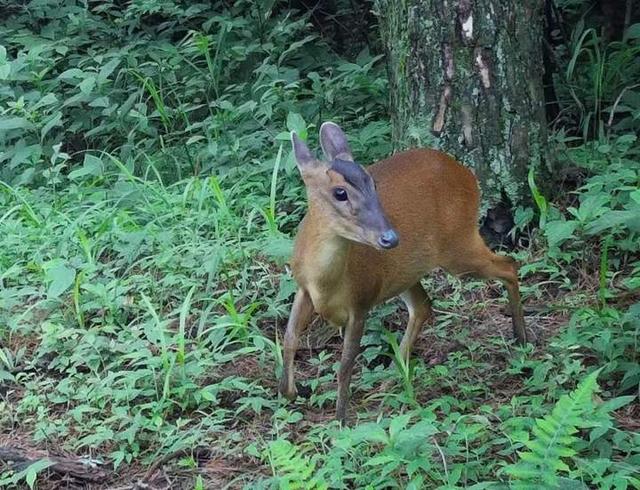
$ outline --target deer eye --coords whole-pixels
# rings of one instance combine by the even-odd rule
[[[340,201],[344,201],[348,200],[348,196],[346,190],[343,188],[338,187],[333,189],[333,195],[336,200]]]

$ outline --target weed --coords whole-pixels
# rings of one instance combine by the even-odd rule
[[[332,118],[347,128],[359,161],[370,162],[391,153],[383,59],[364,48],[345,60],[310,26],[310,12],[295,12],[280,2],[62,2],[44,1],[10,6],[11,13],[0,22],[0,343],[0,445],[16,443],[100,458],[113,469],[110,486],[164,457],[206,445],[211,455],[206,463],[193,456],[177,461],[174,484],[196,489],[238,485],[248,488],[505,488],[509,485],[572,488],[639,488],[640,442],[637,423],[640,376],[639,232],[640,200],[637,130],[637,23],[618,42],[608,44],[588,22],[576,25],[562,59],[562,128],[555,133],[554,148],[583,173],[567,200],[546,196],[532,169],[528,181],[537,209],[518,208],[513,238],[533,224],[529,249],[519,252],[528,324],[542,332],[540,346],[514,351],[505,340],[511,330],[495,288],[436,276],[424,280],[433,297],[437,321],[420,336],[413,360],[400,359],[394,326],[407,322],[394,303],[380,306],[370,319],[352,389],[358,424],[344,430],[331,420],[339,345],[335,330],[317,323],[301,344],[299,365],[311,398],[285,407],[275,393],[275,376],[282,366],[281,336],[295,284],[284,264],[304,210],[304,193],[286,142],[291,129],[312,140],[321,122]],[[43,459],[21,468],[0,463],[1,485],[46,485],[49,461]],[[338,2],[338,12],[354,11],[350,2]],[[380,360],[390,355],[395,363],[387,368]]]

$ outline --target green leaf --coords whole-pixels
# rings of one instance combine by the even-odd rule
[[[43,142],[45,137],[51,129],[55,126],[59,125],[59,123],[62,118],[62,112],[58,111],[49,117],[41,130],[41,142]]]
[[[11,71],[11,64],[7,63],[6,54],[6,48],[0,44],[0,80],[7,79]]]
[[[11,361],[9,357],[4,350],[0,349],[0,360],[7,368],[11,368],[13,366],[13,362]],[[9,352],[11,351],[6,351]]]
[[[548,241],[548,246],[551,248],[561,245],[563,242],[572,237],[574,232],[578,225],[577,221],[572,220],[570,221],[551,221],[546,224],[544,231]]]
[[[388,443],[388,437],[386,433],[378,424],[372,423],[364,423],[366,424],[361,424],[351,430],[350,435],[354,442],[358,443],[364,441],[373,442]]]
[[[297,290],[298,286],[294,279],[287,275],[280,276],[280,280],[278,292],[276,299],[279,301],[284,301],[291,297]]]
[[[548,202],[543,194],[539,190],[535,181],[535,170],[532,165],[528,173],[528,184],[535,202],[538,208],[540,215],[539,225],[543,230],[545,227],[549,212],[549,207]]]
[[[82,80],[78,86],[83,94],[90,94],[95,86],[96,84],[96,78],[92,76],[90,76]]]
[[[71,179],[76,179],[88,175],[98,176],[102,175],[103,171],[103,163],[101,159],[90,154],[86,153],[84,157],[84,161],[82,167],[73,171],[69,173],[68,177]]]
[[[104,96],[102,97],[98,97],[96,98],[91,102],[89,104],[90,107],[103,107],[101,108],[109,107],[110,103],[110,101],[109,97]]]
[[[108,62],[101,68],[99,73],[97,79],[100,83],[104,83],[112,73],[119,64],[121,60],[118,58],[114,58]]]
[[[59,101],[55,94],[51,93],[48,93],[37,102],[31,109],[32,110],[40,109],[41,107],[45,107],[53,104]]]
[[[207,390],[201,390],[200,394],[203,400],[211,402],[217,402],[217,398],[215,394]]]
[[[583,482],[579,480],[569,479],[571,478],[559,477],[558,480],[558,488],[565,490],[588,490],[589,487]]]
[[[366,466],[376,466],[392,462],[400,463],[394,455],[382,454],[369,459],[363,464]]]
[[[9,168],[14,168],[25,162],[33,156],[40,156],[42,152],[42,147],[38,144],[34,145],[24,146],[23,140],[19,140],[15,147],[15,152],[13,156],[10,161]]]
[[[293,248],[293,241],[285,235],[270,235],[264,240],[263,251],[266,255],[274,259],[283,259],[289,257]]]
[[[289,112],[287,119],[287,127],[290,131],[294,131],[302,140],[306,141],[308,136],[307,127],[305,122],[301,115],[297,113],[293,112]]]
[[[599,193],[598,194],[585,196],[580,205],[579,212],[580,220],[584,221],[592,219],[600,215],[603,210],[606,210],[611,198],[610,194]]]
[[[58,264],[47,270],[46,274],[46,278],[49,283],[47,294],[48,298],[57,298],[67,290],[74,282],[76,273],[75,269],[68,267],[64,264]]]
[[[635,395],[627,395],[618,397],[608,400],[599,406],[598,410],[606,413],[614,411],[630,403],[638,397]]]
[[[640,23],[636,23],[629,26],[624,34],[626,39],[639,39],[640,37]]]
[[[633,231],[640,231],[640,214],[635,210],[614,210],[604,214],[597,219],[590,223],[586,229],[587,233],[592,235],[599,234],[606,230],[611,230],[620,227],[626,227]]]
[[[394,418],[391,422],[389,427],[389,431],[390,439],[393,440],[397,437],[398,433],[406,427],[409,422],[411,418],[411,414],[404,414]]]
[[[557,488],[558,472],[569,472],[571,468],[561,459],[574,457],[577,453],[576,444],[579,438],[573,434],[578,433],[578,428],[593,426],[593,409],[592,396],[598,389],[597,378],[602,368],[591,373],[582,380],[574,391],[569,394],[562,395],[549,415],[537,420],[532,432],[536,437],[524,443],[529,451],[519,453],[520,460],[516,463],[505,466],[504,471],[518,481],[514,488],[523,488],[530,484],[539,487],[539,483],[545,483],[547,487]]]
[[[24,473],[25,480],[30,489],[33,489],[38,475],[40,472],[56,463],[52,461],[47,459],[41,459],[33,463],[21,473]]]
[[[77,68],[73,68],[66,70],[59,75],[58,78],[63,80],[67,80],[75,78],[80,78],[84,77],[84,72],[81,70]]]
[[[33,125],[27,119],[20,117],[10,117],[8,118],[0,118],[0,130],[6,130],[31,128]]]

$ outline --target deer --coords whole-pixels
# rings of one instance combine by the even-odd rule
[[[278,387],[279,393],[292,402],[297,396],[294,375],[294,359],[300,340],[315,312],[332,324],[342,328],[343,342],[338,375],[336,418],[342,425],[346,425],[350,383],[368,312],[375,306],[398,295],[408,308],[408,322],[400,346],[401,359],[408,361],[423,324],[433,321],[431,301],[421,282],[422,277],[438,267],[453,275],[500,280],[506,288],[514,336],[519,344],[525,345],[528,339],[520,296],[517,262],[513,258],[492,253],[480,235],[479,220],[480,188],[472,171],[445,153],[434,149],[412,149],[398,153],[365,168],[354,160],[346,135],[336,123],[324,122],[318,134],[325,159],[317,159],[305,143],[295,132],[290,133],[293,153],[307,193],[308,209],[298,228],[290,265],[297,288],[283,339],[282,375]]]

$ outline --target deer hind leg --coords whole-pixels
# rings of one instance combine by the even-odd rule
[[[506,256],[500,256],[493,254],[491,265],[485,273],[485,277],[490,278],[495,278],[501,281],[507,290],[511,313],[513,333],[519,344],[524,345],[528,342],[528,336],[525,324],[523,310],[519,288],[518,271],[518,264],[513,258]]]
[[[425,322],[433,320],[433,312],[431,306],[431,300],[419,282],[400,295],[409,312],[409,318],[405,333],[401,341],[400,350],[403,360],[408,361],[414,346],[416,340]]]
[[[502,282],[507,291],[512,321],[513,333],[519,344],[524,345],[528,341],[520,295],[518,275],[518,264],[512,257],[497,255],[490,251],[478,235],[476,242],[480,244],[458,256],[455,264],[451,264],[446,268],[450,273],[465,275],[470,275],[487,279],[496,279]],[[461,256],[465,259],[460,260]]]

